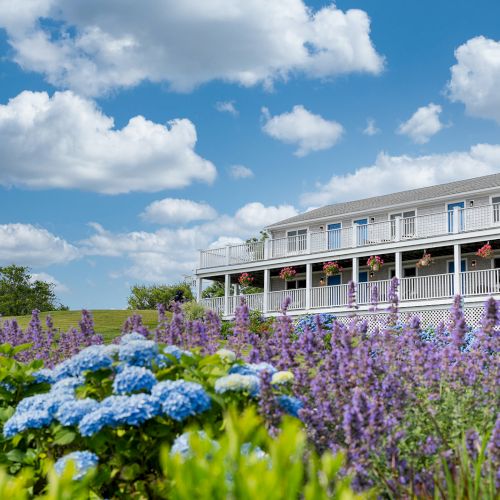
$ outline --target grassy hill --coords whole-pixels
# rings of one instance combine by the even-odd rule
[[[107,341],[120,333],[123,324],[127,318],[135,313],[142,315],[143,323],[150,329],[154,329],[157,325],[157,310],[143,310],[139,311],[125,310],[92,310],[96,332],[102,334]],[[66,331],[72,327],[77,327],[81,317],[81,311],[58,311],[46,312],[39,314],[44,323],[46,315],[50,314],[53,320],[54,326],[62,331]],[[26,316],[17,316],[16,318],[22,329],[26,328],[31,318],[31,314]],[[7,319],[12,319],[12,317],[1,317],[0,321]]]

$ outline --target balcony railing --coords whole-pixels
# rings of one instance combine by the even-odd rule
[[[275,313],[280,311],[285,298],[289,297],[291,302],[288,310],[305,310],[326,309],[339,310],[348,306],[348,284],[318,287],[281,291],[267,292],[267,310],[264,312],[264,293],[257,293],[244,296],[249,309],[262,312]],[[425,302],[431,300],[451,298],[455,294],[454,285],[454,273],[416,277],[403,278],[399,280],[398,297],[401,302]],[[471,296],[500,294],[500,269],[490,269],[492,270],[472,271],[460,273],[460,293],[466,297]],[[377,303],[383,304],[389,302],[390,279],[365,283],[358,283],[355,292],[356,303],[361,306],[371,305],[373,297],[374,288],[377,287]],[[220,314],[224,314],[224,297],[201,300],[202,304],[206,307],[212,309]],[[239,296],[229,296],[227,314],[232,315],[241,300]],[[309,291],[309,309],[307,304]]]
[[[391,220],[348,227],[328,231],[312,232],[302,235],[273,239],[200,251],[200,269],[233,265],[291,256],[341,250],[359,247],[378,245],[401,241],[414,240],[487,229],[500,225],[500,204],[494,204],[449,211],[406,218],[398,218]]]

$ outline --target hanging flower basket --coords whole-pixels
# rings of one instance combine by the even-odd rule
[[[424,252],[424,253],[421,259],[416,263],[416,267],[420,269],[421,268],[426,267],[433,263],[433,260],[431,254],[429,253]]]
[[[367,266],[369,267],[372,272],[376,272],[380,271],[384,263],[383,259],[379,256],[370,256],[367,261]]]
[[[239,276],[239,277],[238,281],[241,286],[246,287],[251,286],[253,283],[254,279],[249,273],[245,272]]]
[[[479,249],[476,253],[476,255],[484,259],[488,259],[492,257],[493,255],[493,251],[492,247],[488,242]]]
[[[332,261],[324,263],[323,268],[323,272],[324,272],[326,276],[333,276],[338,274],[343,271],[343,270],[342,266],[335,261]]]
[[[279,275],[282,280],[288,281],[292,279],[296,276],[297,272],[294,267],[284,267],[286,268],[282,268]]]

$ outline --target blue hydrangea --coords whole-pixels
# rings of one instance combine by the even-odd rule
[[[134,340],[119,346],[119,360],[130,365],[139,366],[150,367],[153,361],[156,357],[158,353],[158,346],[154,341],[144,340]]]
[[[264,460],[269,459],[269,455],[260,448],[261,447],[255,446],[249,442],[242,444],[240,450],[241,455],[245,456],[249,456],[251,454],[257,458],[257,460]]]
[[[150,391],[157,382],[155,376],[152,371],[144,367],[130,366],[125,365],[115,377],[113,384],[113,391],[117,394],[128,394],[143,390]]]
[[[211,401],[210,397],[202,386],[197,383],[180,380],[175,381],[164,381],[157,384],[153,387],[152,394],[160,403],[165,414],[174,420],[181,421],[190,416],[193,416],[206,411],[211,408]]]
[[[232,366],[229,371],[229,374],[252,375],[259,377],[262,372],[266,371],[272,375],[277,372],[277,369],[269,363],[262,362],[253,364],[252,363],[238,364]]]
[[[193,432],[185,432],[177,437],[174,441],[170,451],[170,456],[176,455],[180,455],[183,459],[192,458],[192,450],[190,444],[190,440]],[[204,431],[197,431],[198,438],[205,440],[209,440],[211,444],[213,451],[219,450],[220,446],[216,441],[210,439]]]
[[[72,376],[78,376],[87,371],[96,371],[101,369],[110,368],[113,362],[113,357],[106,348],[106,347],[98,345],[94,345],[84,349],[71,358],[68,359],[56,366],[54,370],[56,380]]]
[[[244,375],[233,373],[218,379],[215,384],[215,393],[222,394],[229,392],[247,392],[252,395],[258,394],[259,390],[259,378],[254,375]]]
[[[72,479],[77,480],[81,479],[93,468],[97,467],[99,460],[98,456],[91,452],[87,451],[76,451],[66,455],[58,460],[55,464],[55,470],[58,475],[62,475],[69,462],[73,462],[76,471]]]
[[[135,394],[130,396],[111,396],[101,401],[98,408],[94,411],[84,416],[79,424],[79,430],[82,436],[90,436],[98,432],[105,426],[115,427],[123,425],[132,425],[136,426],[156,416],[160,413],[160,404],[156,398],[147,394]]]
[[[62,424],[65,426],[76,426],[79,424],[83,417],[95,411],[99,406],[99,402],[91,398],[79,399],[81,400],[73,399],[61,404],[55,414],[55,418]]]
[[[175,357],[179,362],[183,355],[186,356],[192,357],[194,355],[189,351],[183,350],[178,347],[174,345],[170,345],[166,347],[165,347],[163,351],[166,354]]]
[[[60,393],[64,392],[67,393],[74,394],[74,390],[78,387],[84,385],[85,381],[83,377],[68,377],[59,380],[52,385],[51,389],[51,393]]]
[[[318,315],[314,314],[306,315],[299,318],[295,326],[295,333],[299,335],[303,333],[307,329],[312,332],[317,332],[317,319],[318,317],[322,328],[325,330],[331,330],[336,319],[335,315],[328,313],[323,313]]]
[[[282,395],[278,397],[278,403],[281,408],[287,413],[292,416],[299,418],[299,411],[303,408],[303,403],[297,398],[292,396]]]
[[[52,422],[53,416],[46,410],[33,410],[35,411],[17,412],[5,423],[3,430],[3,434],[5,438],[10,438],[23,431],[29,429],[39,429],[48,426]]]
[[[122,336],[120,340],[120,344],[124,344],[129,343],[135,341],[141,341],[145,340],[145,336],[137,332],[132,332]]]
[[[51,383],[55,382],[57,373],[54,370],[46,368],[44,368],[37,371],[32,374],[36,382],[40,383],[44,382]]]

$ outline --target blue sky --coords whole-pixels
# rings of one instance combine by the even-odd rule
[[[0,7],[0,263],[29,265],[36,274],[57,281],[59,299],[73,308],[122,308],[132,283],[173,282],[194,269],[197,248],[235,242],[258,233],[264,225],[315,206],[500,171],[500,15],[500,5],[496,0],[423,2],[373,1],[304,2],[300,0],[248,1],[211,0],[182,2],[150,0],[140,10],[132,0],[86,1],[47,0],[36,2],[5,0]]]

